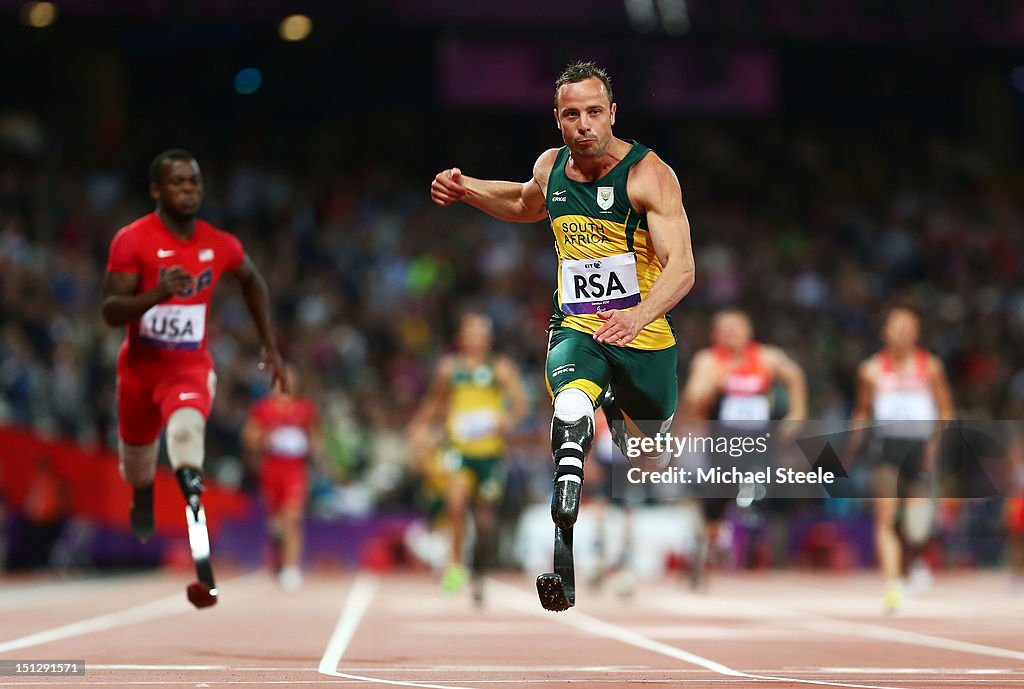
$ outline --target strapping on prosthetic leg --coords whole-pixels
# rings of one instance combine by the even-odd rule
[[[205,491],[205,487],[202,482],[202,472],[197,469],[190,467],[181,467],[175,472],[178,480],[179,487],[183,496],[197,519],[201,507],[200,502],[200,495]]]
[[[551,428],[551,448],[556,468],[551,507],[552,518],[556,526],[563,529],[571,529],[577,519],[583,479],[583,463],[592,445],[594,434],[593,406],[589,397],[579,389],[569,388],[558,393],[554,400],[554,412]]]
[[[552,422],[552,449],[555,465],[554,487],[552,496],[551,511],[552,519],[556,526],[562,529],[571,529],[577,520],[584,476],[584,461],[592,443],[594,431],[592,418],[584,416],[569,424],[555,416]]]
[[[552,519],[556,526],[562,529],[571,529],[577,520],[584,476],[583,464],[584,458],[583,450],[578,444],[569,443],[555,451],[554,458],[556,465],[551,507]]]

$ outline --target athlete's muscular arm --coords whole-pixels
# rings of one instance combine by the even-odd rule
[[[105,322],[112,327],[122,326],[140,317],[152,307],[171,298],[177,293],[185,291],[191,286],[193,277],[178,265],[165,271],[156,287],[146,292],[136,294],[139,278],[137,273],[110,271],[106,273],[104,288],[104,300],[102,306],[102,314]]]
[[[870,420],[872,411],[872,403],[874,383],[873,382],[873,368],[872,364],[873,358],[861,363],[858,368],[857,375],[857,386],[855,402],[851,416],[851,421],[866,421]]]
[[[681,188],[674,171],[651,152],[632,169],[627,184],[627,192],[636,209],[646,214],[653,247],[662,267],[662,271],[641,303],[629,310],[611,310],[598,314],[607,321],[594,333],[594,339],[602,343],[624,346],[631,342],[644,327],[668,313],[693,287],[695,270],[688,222],[682,203]]]
[[[802,368],[778,347],[765,347],[766,362],[772,375],[780,380],[786,388],[789,400],[789,410],[783,421],[803,420],[807,418],[807,386],[805,373]]]
[[[527,398],[520,374],[513,362],[505,358],[499,358],[495,363],[494,369],[496,379],[511,405],[500,424],[500,430],[504,436],[516,429],[526,414],[528,406]]]
[[[262,347],[262,361],[259,367],[270,366],[272,373],[272,383],[280,379],[282,392],[290,393],[290,386],[282,359],[273,336],[269,304],[270,300],[268,288],[265,281],[246,253],[240,265],[231,272],[239,282],[246,305],[256,326]]]
[[[853,466],[864,440],[865,429],[856,423],[869,421],[872,415],[874,380],[874,358],[870,358],[859,365],[857,372],[857,383],[856,396],[851,416],[854,427],[851,431],[848,441],[842,452],[840,463],[845,467]]]
[[[938,412],[938,420],[954,420],[957,416],[950,387],[944,366],[937,356],[929,355],[929,370],[932,383],[932,389]]]
[[[447,355],[439,363],[433,379],[425,397],[411,419],[408,426],[408,436],[415,447],[414,456],[420,456],[424,448],[431,444],[430,437],[430,426],[442,417],[451,392],[451,380],[454,370],[454,359]]]
[[[242,445],[246,455],[246,464],[254,471],[259,471],[259,463],[261,459],[266,436],[264,429],[255,419],[250,416],[247,420],[245,424],[241,435]]]
[[[719,366],[710,350],[705,349],[696,353],[692,359],[687,380],[683,393],[683,414],[685,419],[692,420],[707,420],[710,414],[710,407],[714,398],[721,386],[725,373],[724,368]]]
[[[548,149],[535,162],[532,179],[522,183],[476,179],[462,174],[459,168],[447,169],[437,174],[431,186],[431,199],[439,205],[446,206],[458,201],[462,201],[500,219],[513,222],[535,222],[547,216],[545,200],[548,175],[557,154],[557,149]]]

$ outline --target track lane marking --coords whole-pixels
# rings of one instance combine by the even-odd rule
[[[574,610],[568,611],[564,614],[554,614],[542,610],[536,600],[520,588],[491,578],[489,584],[505,590],[507,595],[498,599],[502,604],[534,616],[541,616],[588,633],[619,641],[623,643],[701,667],[722,676],[773,682],[784,682],[855,689],[898,689],[890,686],[869,685],[754,674],[735,669],[713,660],[655,640],[624,627],[610,623]]]
[[[173,596],[169,596],[106,614],[67,624],[0,643],[0,654],[111,629],[188,612],[195,610],[179,592]],[[246,579],[266,576],[261,570],[227,580],[229,584],[237,584]],[[233,599],[239,598],[233,594]]]
[[[356,578],[349,592],[335,628],[331,636],[319,663],[318,672],[323,675],[377,684],[428,689],[476,689],[451,685],[441,685],[384,679],[341,672],[337,669],[343,655],[374,598],[381,582],[378,578],[360,573]]]
[[[835,635],[858,636],[878,641],[887,641],[904,644],[1014,660],[1024,661],[1024,652],[1015,650],[953,639],[872,624],[836,618],[787,607],[775,606],[747,600],[740,602],[721,596],[714,605],[734,611],[739,610],[743,619],[748,619],[781,623],[804,630]],[[667,596],[660,596],[659,609],[669,608],[681,611],[685,604]],[[672,590],[656,584],[651,588],[667,594]],[[686,612],[692,613],[692,607],[687,607]]]

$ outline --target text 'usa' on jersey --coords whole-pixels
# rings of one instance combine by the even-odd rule
[[[646,297],[662,270],[651,240],[646,217],[632,206],[627,193],[629,170],[649,153],[650,149],[633,141],[630,152],[603,177],[590,183],[571,180],[564,171],[571,152],[565,146],[559,151],[549,177],[546,203],[559,261],[557,290],[554,296],[555,309],[551,324],[572,328],[591,335],[603,324],[598,312],[614,309],[626,309],[637,305]],[[645,327],[629,346],[646,350],[661,350],[675,345],[675,338],[670,322],[663,316]]]
[[[129,359],[173,362],[210,360],[206,347],[207,327],[213,290],[223,272],[236,270],[244,258],[244,250],[238,238],[197,219],[195,234],[188,240],[183,240],[170,232],[154,212],[121,229],[112,240],[107,268],[108,272],[126,272],[138,275],[137,294],[154,289],[166,272],[177,265],[193,277],[189,290],[152,307],[142,317],[128,325],[128,336],[123,346]]]

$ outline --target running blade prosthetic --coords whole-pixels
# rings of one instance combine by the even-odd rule
[[[567,610],[575,604],[575,584],[573,554],[572,550],[573,534],[572,529],[563,529],[556,527],[554,542],[554,572],[539,575],[536,580],[538,593],[542,607],[550,611],[559,612]]]
[[[218,592],[214,580],[210,556],[210,541],[206,521],[205,510],[195,497],[186,508],[189,541],[193,558],[195,563],[198,580],[188,585],[187,590],[188,600],[197,608],[203,608],[213,606],[217,601]]]

